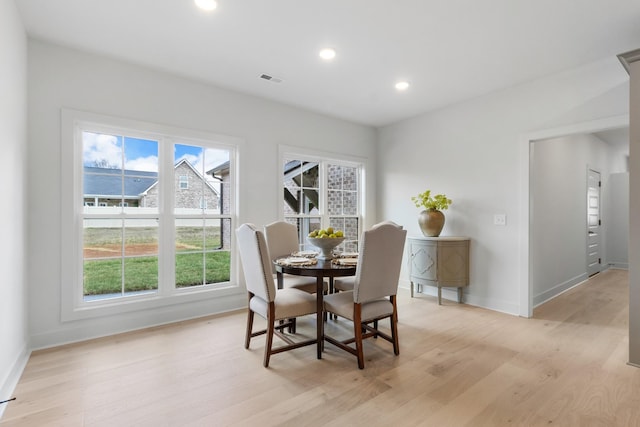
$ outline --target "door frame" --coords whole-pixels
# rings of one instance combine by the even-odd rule
[[[586,243],[586,260],[585,258],[587,276],[590,277],[602,271],[602,265],[601,261],[602,257],[602,231],[601,218],[602,212],[601,207],[602,189],[601,185],[602,181],[602,173],[594,167],[587,165],[586,183],[587,189],[586,199],[587,205],[586,232],[587,232]],[[589,218],[590,186],[589,188],[590,176],[593,173],[597,174],[599,179],[598,186],[598,204],[597,208],[598,212],[598,259],[599,257],[598,266],[598,271],[592,274],[589,268],[589,242],[590,238],[589,235],[590,229]]]
[[[535,142],[539,140],[562,137],[568,135],[590,133],[625,127],[629,127],[629,114],[625,114],[607,118],[577,123],[570,125],[536,131],[521,135],[520,140],[520,168],[521,172],[520,181],[519,246],[520,250],[519,263],[520,268],[519,289],[519,316],[530,318],[533,314],[532,291],[533,273],[531,268],[532,262],[531,233],[532,229],[531,222],[531,213],[534,202],[533,198],[531,174]]]

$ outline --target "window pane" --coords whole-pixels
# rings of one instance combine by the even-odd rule
[[[342,191],[328,190],[328,198],[327,202],[328,210],[329,215],[339,215],[343,213],[342,204],[343,206],[342,199]]]
[[[210,219],[176,219],[176,273],[175,282],[177,287],[188,287],[229,281],[230,275],[230,252],[228,248],[224,248],[221,239],[223,229],[230,226],[230,220]]]
[[[157,211],[158,145],[158,141],[112,135],[100,134],[84,131],[83,136],[83,204],[87,207],[98,207],[103,209],[95,210],[89,209],[84,211],[89,213],[96,212],[104,213],[109,211],[120,212],[124,207],[131,208],[154,208],[150,211]]]
[[[83,252],[84,256],[83,269],[83,293],[85,301],[119,297],[158,290],[158,267],[157,220],[86,219],[85,218],[83,232]]]
[[[82,133],[83,153],[83,166],[99,169],[122,169],[123,161],[123,140],[122,136],[110,135],[85,131]]]
[[[302,180],[301,173],[301,162],[297,160],[285,160],[283,168],[284,172],[284,211],[285,215],[298,214],[303,212],[301,196],[301,184]]]
[[[327,169],[328,171],[328,189],[342,189],[342,167],[335,165],[329,165]]]
[[[126,225],[124,232],[124,252],[125,256],[132,256],[149,255],[158,256],[158,219],[128,219],[125,221]]]
[[[301,171],[302,173],[302,187],[317,189],[319,186],[319,167],[318,163],[312,162],[303,162]]]
[[[301,243],[301,248],[304,250],[318,250],[315,246],[310,245],[307,241],[306,236],[312,231],[321,229],[321,217],[311,217],[301,218],[289,217],[284,219],[286,222],[294,224],[298,227],[299,235],[299,240]]]
[[[343,173],[343,177],[342,188],[345,190],[354,191],[358,191],[358,169],[354,167],[344,167],[343,165],[342,169]]]
[[[122,229],[122,220],[95,220],[84,220],[83,235],[83,253],[84,257],[83,266],[83,293],[85,300],[112,296],[120,296],[122,292],[122,280],[123,276],[122,263],[123,242]]]
[[[175,144],[174,156],[175,206],[175,212],[179,214],[195,214],[204,212],[210,214],[221,213],[221,201],[227,201],[227,214],[229,209],[229,197],[228,184],[230,180],[230,170],[229,166],[230,154],[229,150],[207,148],[198,146],[183,144]],[[224,194],[223,184],[227,184],[227,195]]]
[[[344,218],[344,227],[343,229],[345,237],[344,247],[345,251],[352,252],[358,252],[358,241],[359,237],[358,233],[359,227],[359,219],[356,217],[352,218]]]
[[[348,215],[357,215],[358,211],[358,206],[357,193],[355,192],[345,191],[343,194],[343,214]]]

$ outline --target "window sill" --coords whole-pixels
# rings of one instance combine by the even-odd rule
[[[200,303],[204,301],[219,300],[226,297],[231,297],[243,295],[245,291],[237,285],[229,284],[223,287],[210,288],[199,290],[176,290],[171,295],[148,294],[112,299],[106,301],[83,303],[79,306],[71,309],[63,307],[61,318],[62,322],[67,322],[86,319],[111,316],[126,313],[192,303]]]

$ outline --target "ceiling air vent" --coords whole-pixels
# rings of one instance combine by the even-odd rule
[[[266,74],[263,74],[259,77],[262,79],[275,83],[281,83],[283,80],[279,78],[271,76]]]

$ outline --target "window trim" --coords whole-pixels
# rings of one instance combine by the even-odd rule
[[[369,168],[369,163],[367,158],[300,147],[281,144],[278,147],[278,172],[277,176],[278,200],[278,218],[285,219],[284,208],[282,201],[282,190],[284,187],[284,178],[281,172],[285,158],[300,157],[306,160],[318,161],[320,163],[324,163],[329,162],[334,164],[361,168],[360,179],[360,185],[358,201],[359,214],[358,239],[364,229],[367,218],[366,211],[367,190],[366,180],[367,172]],[[324,168],[321,168],[319,178],[324,189],[319,196],[321,205],[324,209],[319,215],[322,224],[328,224],[329,217],[339,217],[343,215],[330,215],[326,209],[326,195],[328,188],[328,180]],[[348,215],[345,217],[352,217],[355,215]],[[312,217],[302,215],[299,217]]]
[[[111,315],[115,315],[142,310],[242,294],[244,290],[239,284],[239,267],[237,251],[235,249],[235,235],[231,232],[231,262],[230,281],[225,285],[198,287],[194,289],[175,288],[172,292],[167,292],[167,286],[152,295],[130,296],[105,301],[98,305],[89,305],[84,302],[82,288],[82,234],[80,230],[82,218],[79,213],[84,205],[82,198],[75,197],[81,189],[82,161],[82,144],[76,143],[81,139],[80,126],[90,125],[93,130],[106,133],[113,132],[126,132],[128,136],[150,138],[171,142],[167,144],[160,142],[159,150],[169,151],[176,143],[194,143],[198,144],[215,142],[215,145],[229,148],[231,158],[231,190],[229,196],[234,210],[229,214],[233,225],[238,224],[238,193],[240,186],[240,175],[238,171],[238,160],[244,148],[244,140],[230,136],[186,129],[146,122],[126,119],[63,108],[61,116],[61,130],[62,136],[61,159],[61,234],[71,239],[61,239],[61,322]],[[174,216],[163,202],[159,207],[158,217]],[[165,227],[159,230],[159,238],[168,239],[166,230],[171,227]],[[160,179],[165,175],[160,164]],[[159,263],[164,261],[159,253]],[[160,270],[161,275],[167,273]]]

